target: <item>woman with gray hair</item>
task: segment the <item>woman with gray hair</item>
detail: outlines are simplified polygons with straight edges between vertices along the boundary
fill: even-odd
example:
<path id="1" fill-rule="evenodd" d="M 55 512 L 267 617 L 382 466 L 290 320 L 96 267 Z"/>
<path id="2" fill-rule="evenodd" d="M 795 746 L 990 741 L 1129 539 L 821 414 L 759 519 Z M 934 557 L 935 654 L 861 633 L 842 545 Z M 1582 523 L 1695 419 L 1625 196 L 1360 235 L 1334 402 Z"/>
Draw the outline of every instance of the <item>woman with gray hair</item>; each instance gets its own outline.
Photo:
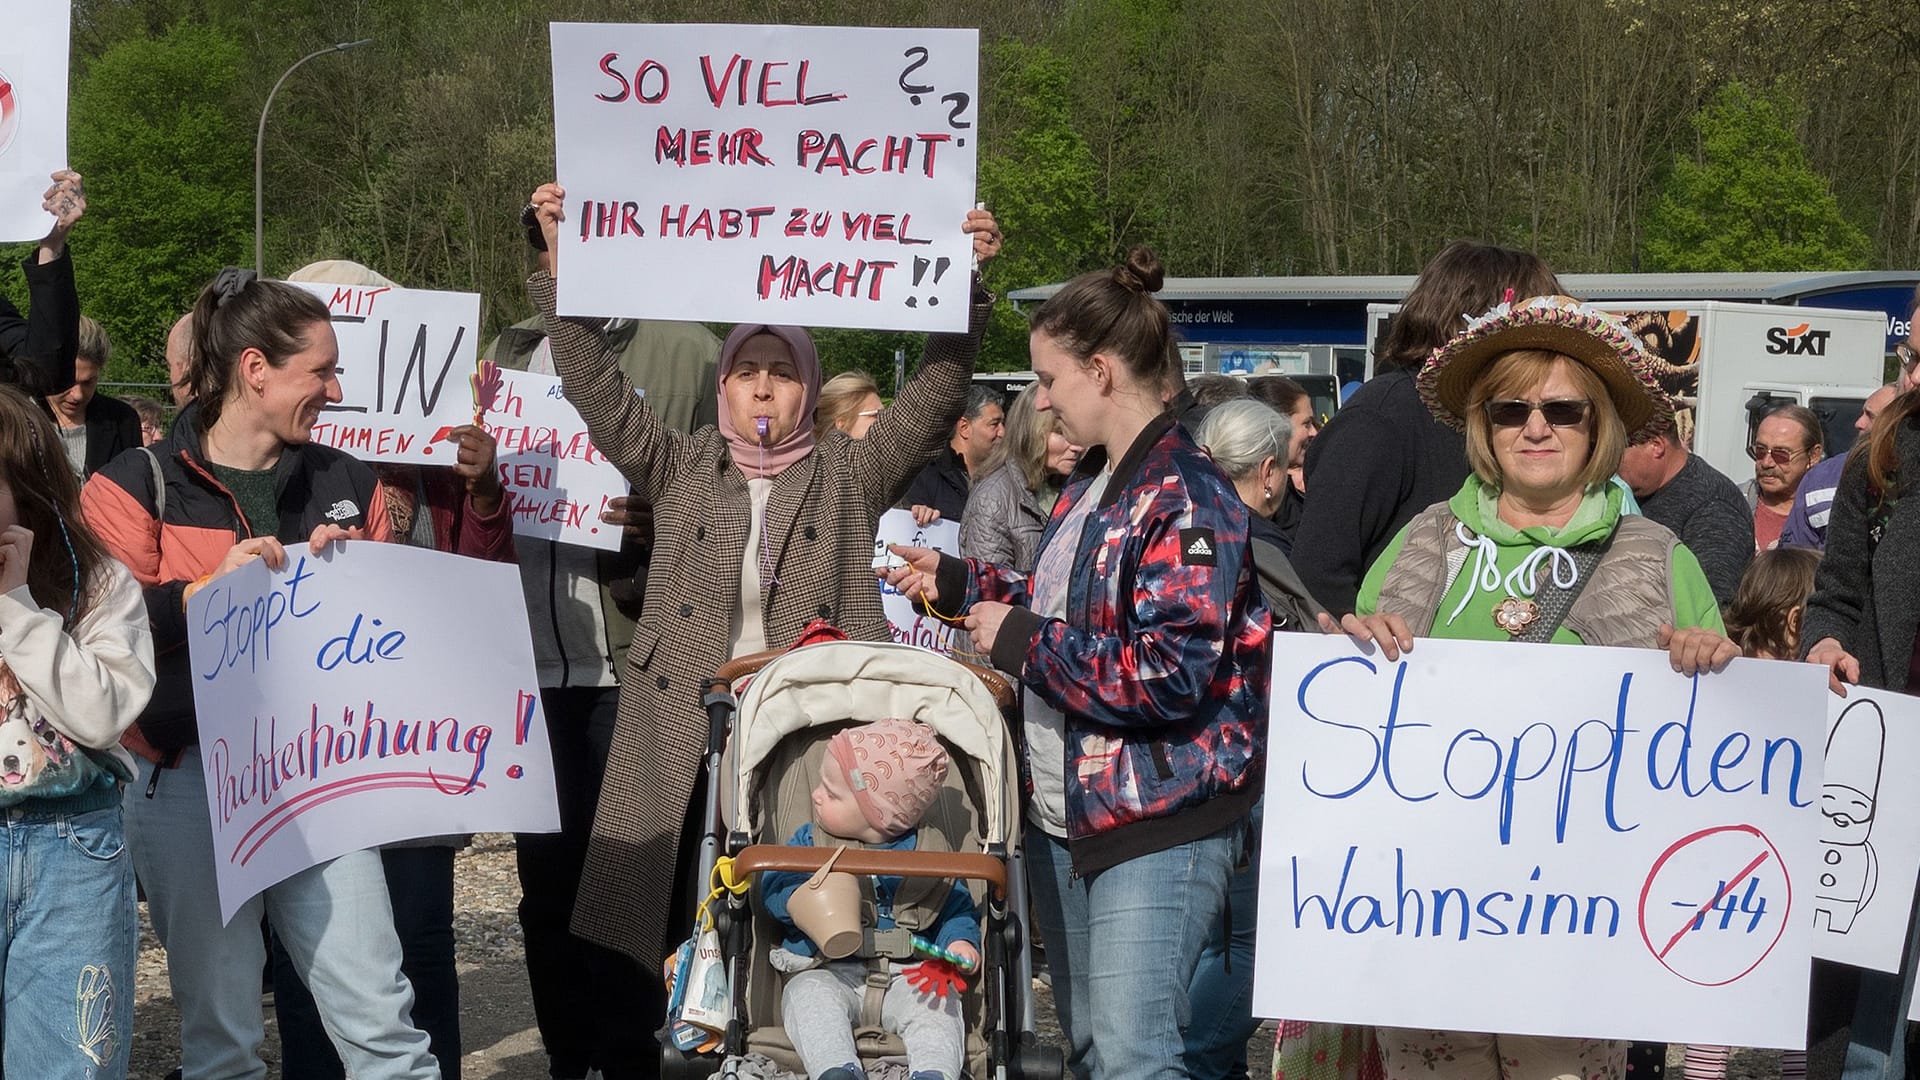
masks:
<path id="1" fill-rule="evenodd" d="M 960 548 L 964 556 L 1032 573 L 1043 533 L 1063 484 L 1078 462 L 1083 450 L 1061 434 L 1052 412 L 1042 413 L 1034 407 L 1037 383 L 1028 384 L 1007 409 L 1006 433 L 982 465 L 983 479 L 971 489 L 960 523 Z"/>
<path id="2" fill-rule="evenodd" d="M 1232 482 L 1237 492 L 1252 512 L 1250 539 L 1261 588 L 1273 613 L 1275 631 L 1312 629 L 1322 607 L 1311 597 L 1290 564 L 1278 527 L 1271 521 L 1286 492 L 1289 448 L 1294 428 L 1289 418 L 1258 400 L 1242 399 L 1215 405 L 1195 433 L 1195 438 Z"/>

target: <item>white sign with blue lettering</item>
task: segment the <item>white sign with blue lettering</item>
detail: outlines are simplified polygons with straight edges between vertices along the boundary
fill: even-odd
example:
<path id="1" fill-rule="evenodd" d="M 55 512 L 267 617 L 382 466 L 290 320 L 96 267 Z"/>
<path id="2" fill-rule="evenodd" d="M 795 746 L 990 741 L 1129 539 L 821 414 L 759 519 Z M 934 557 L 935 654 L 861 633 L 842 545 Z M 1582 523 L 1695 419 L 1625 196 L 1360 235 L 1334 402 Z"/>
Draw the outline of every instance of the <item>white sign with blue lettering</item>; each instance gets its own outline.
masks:
<path id="1" fill-rule="evenodd" d="M 1822 767 L 1828 702 L 1824 670 L 1801 664 L 1737 660 L 1723 672 L 1692 679 L 1675 674 L 1661 651 L 1420 639 L 1397 663 L 1359 652 L 1345 636 L 1289 636 L 1275 648 L 1254 1010 L 1261 1016 L 1431 1029 L 1800 1048 L 1805 1025 L 1821 842 Z"/>
<path id="2" fill-rule="evenodd" d="M 305 543 L 287 545 L 287 567 L 276 573 L 258 559 L 205 584 L 187 602 L 188 641 L 223 923 L 250 898 L 294 873 L 353 851 L 411 838 L 479 832 L 552 832 L 559 826 L 552 766 L 517 568 L 394 544 L 359 541 L 336 544 L 315 557 Z"/>

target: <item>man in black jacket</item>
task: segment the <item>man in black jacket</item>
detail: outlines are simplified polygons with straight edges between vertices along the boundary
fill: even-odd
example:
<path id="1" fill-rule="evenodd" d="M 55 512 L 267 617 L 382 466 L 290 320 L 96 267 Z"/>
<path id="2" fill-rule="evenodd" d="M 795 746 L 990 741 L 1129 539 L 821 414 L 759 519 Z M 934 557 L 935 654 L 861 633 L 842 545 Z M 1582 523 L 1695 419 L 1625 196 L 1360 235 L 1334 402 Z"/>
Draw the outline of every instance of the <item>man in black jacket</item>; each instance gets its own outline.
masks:
<path id="1" fill-rule="evenodd" d="M 971 479 L 979 474 L 990 452 L 1005 434 L 1005 403 L 997 390 L 982 383 L 974 383 L 970 389 L 963 414 L 956 422 L 948 446 L 917 474 L 897 504 L 899 508 L 931 507 L 945 520 L 958 522 L 962 517 L 970 490 Z"/>
<path id="2" fill-rule="evenodd" d="M 102 327 L 94 320 L 84 316 L 80 319 L 79 342 L 72 385 L 62 392 L 43 398 L 75 472 L 84 480 L 125 450 L 142 445 L 140 417 L 130 404 L 97 393 L 99 379 L 111 352 L 111 343 Z"/>
<path id="3" fill-rule="evenodd" d="M 0 383 L 17 384 L 32 395 L 42 396 L 64 390 L 72 383 L 78 338 L 79 306 L 71 262 L 66 243 L 68 233 L 86 210 L 81 176 L 66 170 L 53 174 L 53 185 L 46 191 L 42 207 L 55 217 L 51 230 L 23 264 L 29 291 L 29 308 L 25 317 L 9 299 L 0 296 Z"/>

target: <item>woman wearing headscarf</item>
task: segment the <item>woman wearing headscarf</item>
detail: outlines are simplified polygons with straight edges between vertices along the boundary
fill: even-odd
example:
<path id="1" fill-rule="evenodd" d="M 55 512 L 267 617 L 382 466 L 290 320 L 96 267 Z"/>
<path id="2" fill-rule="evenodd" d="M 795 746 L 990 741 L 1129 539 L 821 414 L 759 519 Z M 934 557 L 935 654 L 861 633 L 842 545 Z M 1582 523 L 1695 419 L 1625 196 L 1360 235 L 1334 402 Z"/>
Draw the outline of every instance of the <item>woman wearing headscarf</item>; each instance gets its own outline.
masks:
<path id="1" fill-rule="evenodd" d="M 821 385 L 819 357 L 806 330 L 793 326 L 740 325 L 725 338 L 718 366 L 719 424 L 684 436 L 661 425 L 604 347 L 602 320 L 556 316 L 556 272 L 547 264 L 529 279 L 530 295 L 543 315 L 568 400 L 580 411 L 596 446 L 654 508 L 656 533 L 646 597 L 621 682 L 620 713 L 574 920 L 575 932 L 655 969 L 672 944 L 670 930 L 692 915 L 675 909 L 674 881 L 686 872 L 692 845 L 683 843 L 707 732 L 699 700 L 706 680 L 728 659 L 790 644 L 814 619 L 830 621 L 856 640 L 890 640 L 871 561 L 877 520 L 942 444 L 960 412 L 993 299 L 976 284 L 968 332 L 930 335 L 920 369 L 859 441 L 836 430 L 816 439 L 813 417 Z M 531 199 L 549 251 L 557 250 L 565 190 L 547 183 Z M 972 210 L 962 227 L 983 263 L 1000 250 L 1000 233 L 990 213 Z"/>
<path id="2" fill-rule="evenodd" d="M 1415 380 L 1421 398 L 1437 418 L 1464 434 L 1472 472 L 1452 499 L 1424 509 L 1394 536 L 1361 584 L 1355 611 L 1341 623 L 1357 640 L 1377 642 L 1390 663 L 1412 647 L 1414 636 L 1487 641 L 1525 641 L 1667 649 L 1676 672 L 1696 673 L 1725 666 L 1740 650 L 1724 636 L 1717 604 L 1698 561 L 1665 526 L 1623 512 L 1624 492 L 1611 481 L 1630 437 L 1659 428 L 1668 405 L 1639 341 L 1610 316 L 1563 296 L 1544 296 L 1494 307 L 1433 353 Z M 1388 1080 L 1539 1080 L 1566 1076 L 1623 1080 L 1628 1045 L 1626 1041 L 1382 1028 L 1378 1032 Z"/>

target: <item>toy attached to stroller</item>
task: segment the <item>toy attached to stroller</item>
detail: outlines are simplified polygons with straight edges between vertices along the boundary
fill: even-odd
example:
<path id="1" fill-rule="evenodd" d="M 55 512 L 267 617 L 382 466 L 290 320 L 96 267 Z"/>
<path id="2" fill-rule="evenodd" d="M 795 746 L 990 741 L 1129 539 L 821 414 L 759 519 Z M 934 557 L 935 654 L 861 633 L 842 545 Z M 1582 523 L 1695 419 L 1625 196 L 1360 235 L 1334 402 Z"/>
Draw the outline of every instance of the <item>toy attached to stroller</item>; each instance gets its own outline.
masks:
<path id="1" fill-rule="evenodd" d="M 718 674 L 705 702 L 711 722 L 706 815 L 698 872 L 719 884 L 701 907 L 713 924 L 731 1012 L 723 1031 L 704 1041 L 718 1054 L 687 1054 L 663 1038 L 663 1075 L 684 1077 L 751 1072 L 750 1063 L 793 1071 L 806 1069 L 794 1033 L 821 1065 L 817 1024 L 787 1032 L 782 998 L 810 1011 L 839 1007 L 851 1024 L 858 1067 L 870 1070 L 882 1059 L 927 1060 L 927 1016 L 959 1007 L 966 1072 L 977 1080 L 1060 1076 L 1060 1053 L 1034 1037 L 1026 893 L 1018 850 L 1018 783 L 1001 708 L 1013 696 L 1004 679 L 920 649 L 888 643 L 831 642 L 734 661 Z M 822 922 L 814 910 L 837 898 L 843 920 Z M 904 764 L 919 780 L 892 784 Z"/>

